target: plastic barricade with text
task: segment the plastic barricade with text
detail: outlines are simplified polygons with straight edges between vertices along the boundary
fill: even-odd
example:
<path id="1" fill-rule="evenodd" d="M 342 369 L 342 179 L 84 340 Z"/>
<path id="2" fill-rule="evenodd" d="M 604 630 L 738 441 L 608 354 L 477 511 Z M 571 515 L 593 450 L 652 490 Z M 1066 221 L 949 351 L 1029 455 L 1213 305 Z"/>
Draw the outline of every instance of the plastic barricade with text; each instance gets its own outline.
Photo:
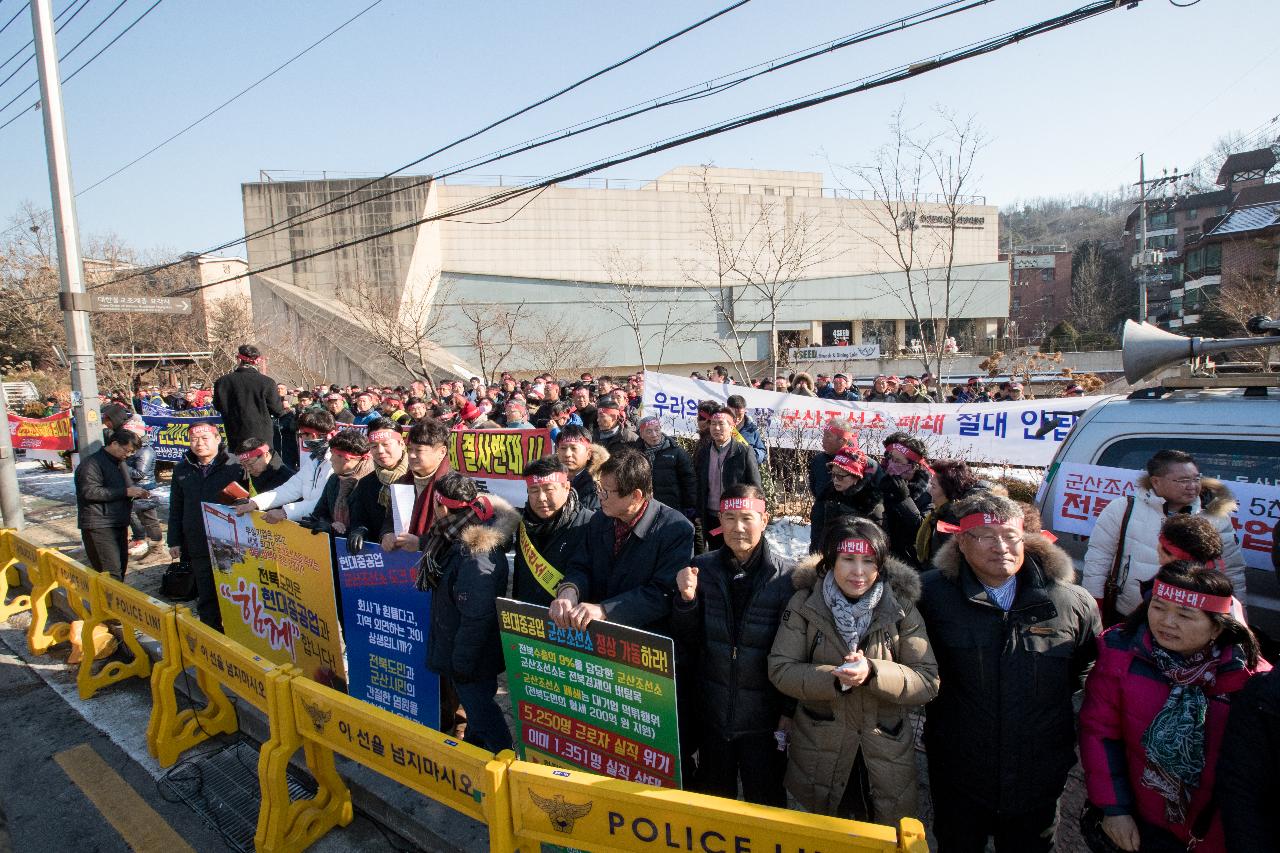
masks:
<path id="1" fill-rule="evenodd" d="M 31 595 L 19 594 L 10 599 L 10 593 L 19 583 L 17 568 L 20 564 L 26 567 L 29 576 L 37 570 L 40 550 L 30 543 L 21 538 L 17 531 L 10 529 L 0 529 L 0 621 L 5 621 L 17 613 L 29 610 L 31 606 Z"/>
<path id="2" fill-rule="evenodd" d="M 99 689 L 131 677 L 146 678 L 152 673 L 151 659 L 137 639 L 137 634 L 142 633 L 160 642 L 162 649 L 161 660 L 172 658 L 176 652 L 172 647 L 172 632 L 166 630 L 166 623 L 173 618 L 175 608 L 103 573 L 97 573 L 92 578 L 91 614 L 83 621 L 82 648 L 92 648 L 93 628 L 108 621 L 120 622 L 122 639 L 132 658 L 128 661 L 109 660 L 95 674 L 93 654 L 84 654 L 76 677 L 81 699 L 91 698 Z"/>
<path id="3" fill-rule="evenodd" d="M 299 736 L 289 684 L 301 674 L 295 666 L 272 664 L 198 621 L 186 608 L 179 607 L 169 627 L 175 634 L 169 639 L 177 653 L 156 666 L 152 676 L 153 710 L 147 745 L 162 767 L 172 765 L 182 752 L 215 735 L 238 730 L 236 711 L 224 688 L 260 710 L 269 720 L 270 738 L 260 746 L 258 767 L 261 801 L 254 848 L 263 853 L 290 853 L 303 850 L 334 827 L 349 824 L 353 815 L 350 793 L 334 767 L 332 751 L 317 749 Z M 286 773 L 291 758 L 302 747 L 308 768 L 318 787 L 315 796 L 291 801 Z M 196 669 L 197 684 L 208 703 L 203 709 L 177 709 L 176 680 L 188 667 Z"/>
<path id="4" fill-rule="evenodd" d="M 617 851 L 648 851 L 674 849 L 696 853 L 730 853 L 747 850 L 777 853 L 813 853 L 820 851 L 895 851 L 902 853 L 928 853 L 924 827 L 917 819 L 904 819 L 898 828 L 822 816 L 664 788 L 657 788 L 581 772 L 514 760 L 507 769 L 513 825 L 518 851 L 536 853 L 542 843 L 578 849 Z"/>
<path id="5" fill-rule="evenodd" d="M 488 825 L 491 851 L 513 850 L 506 767 L 513 754 L 505 752 L 497 756 L 304 678 L 291 682 L 295 718 L 300 735 L 317 749 L 341 754 L 401 784 L 470 817 Z"/>
<path id="6" fill-rule="evenodd" d="M 31 576 L 32 589 L 31 598 L 32 617 L 27 635 L 29 650 L 36 655 L 45 654 L 52 646 L 70 640 L 71 624 L 64 622 L 49 623 L 51 597 L 58 590 L 62 590 L 66 598 L 68 607 L 78 619 L 86 620 L 92 615 L 93 581 L 97 573 L 56 550 L 40 548 L 36 571 Z M 87 648 L 94 648 L 91 641 Z"/>

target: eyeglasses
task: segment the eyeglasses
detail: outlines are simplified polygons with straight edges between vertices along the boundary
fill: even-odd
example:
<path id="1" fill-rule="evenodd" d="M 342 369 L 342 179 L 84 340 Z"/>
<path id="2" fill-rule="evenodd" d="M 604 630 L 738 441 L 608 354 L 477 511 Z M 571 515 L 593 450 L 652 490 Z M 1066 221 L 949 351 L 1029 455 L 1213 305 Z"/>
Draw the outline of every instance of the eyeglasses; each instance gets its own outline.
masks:
<path id="1" fill-rule="evenodd" d="M 993 548 L 1000 543 L 1011 549 L 1023 544 L 1024 538 L 1021 534 L 1015 533 L 993 534 L 977 534 L 969 533 L 970 538 L 983 548 Z"/>
<path id="2" fill-rule="evenodd" d="M 1173 479 L 1165 477 L 1161 477 L 1161 479 L 1168 479 L 1172 482 L 1180 486 L 1188 486 L 1197 484 L 1201 482 L 1202 478 L 1200 475 L 1192 477 L 1186 477 Z"/>

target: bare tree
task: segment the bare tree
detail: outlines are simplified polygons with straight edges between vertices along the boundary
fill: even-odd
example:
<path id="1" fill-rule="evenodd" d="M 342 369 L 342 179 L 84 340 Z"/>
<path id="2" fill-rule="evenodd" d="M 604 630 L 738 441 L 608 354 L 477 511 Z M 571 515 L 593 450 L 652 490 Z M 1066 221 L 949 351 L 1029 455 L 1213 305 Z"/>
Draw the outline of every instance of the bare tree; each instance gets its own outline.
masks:
<path id="1" fill-rule="evenodd" d="M 700 257 L 684 264 L 685 280 L 705 294 L 728 331 L 728 337 L 717 335 L 710 339 L 736 366 L 744 383 L 750 383 L 751 371 L 745 358 L 748 344 L 767 328 L 770 377 L 777 375 L 780 358 L 778 339 L 779 314 L 797 285 L 812 268 L 834 258 L 834 229 L 824 227 L 816 214 L 794 210 L 785 202 L 721 192 L 709 178 L 709 167 L 703 168 L 701 185 L 696 188 L 702 209 Z"/>
<path id="2" fill-rule="evenodd" d="M 606 295 L 592 299 L 592 305 L 618 319 L 621 328 L 625 328 L 630 332 L 636 347 L 642 372 L 649 369 L 648 352 L 657 349 L 656 368 L 662 366 L 668 344 L 679 338 L 684 327 L 683 314 L 688 305 L 683 299 L 684 288 L 660 288 L 646 282 L 643 260 L 628 256 L 614 246 L 609 252 L 604 264 L 611 286 Z"/>
<path id="3" fill-rule="evenodd" d="M 1116 303 L 1119 297 L 1120 282 L 1109 274 L 1100 246 L 1096 243 L 1089 243 L 1084 245 L 1076 263 L 1073 267 L 1070 312 L 1074 325 L 1081 330 L 1094 332 L 1107 331 L 1116 310 Z"/>
<path id="4" fill-rule="evenodd" d="M 486 382 L 495 381 L 501 369 L 518 345 L 516 330 L 529 317 L 523 301 L 513 307 L 503 304 L 476 302 L 461 300 L 457 304 L 465 322 L 461 323 L 464 340 L 476 353 L 482 377 Z"/>
<path id="5" fill-rule="evenodd" d="M 48 211 L 25 201 L 11 220 L 3 234 L 6 238 L 0 249 L 0 354 L 17 362 L 29 362 L 34 369 L 56 366 L 55 346 L 65 338 L 57 298 L 59 287 L 52 218 Z"/>
<path id="6" fill-rule="evenodd" d="M 955 279 L 956 238 L 970 216 L 976 154 L 985 146 L 985 136 L 971 118 L 962 120 L 946 110 L 937 110 L 941 128 L 927 132 L 906 125 L 901 108 L 890 119 L 890 141 L 876 152 L 871 165 L 848 168 L 872 197 L 868 209 L 871 227 L 858 233 L 874 245 L 902 278 L 897 284 L 884 276 L 885 284 L 920 330 L 922 347 L 919 353 L 926 369 L 941 377 L 946 339 L 952 318 L 963 312 L 976 290 L 976 284 Z"/>
<path id="7" fill-rule="evenodd" d="M 430 381 L 433 373 L 433 356 L 438 354 L 438 339 L 453 327 L 439 307 L 448 301 L 451 289 L 448 283 L 440 283 L 439 273 L 434 273 L 428 287 L 411 289 L 406 285 L 407 293 L 403 296 L 394 290 L 378 286 L 360 277 L 349 290 L 344 290 L 339 298 L 354 314 L 366 331 L 369 341 L 377 350 L 408 372 L 412 378 Z"/>
<path id="8" fill-rule="evenodd" d="M 583 327 L 561 320 L 539 317 L 521 325 L 521 347 L 531 368 L 556 372 L 575 370 L 594 370 L 604 362 L 605 353 L 595 337 L 583 337 Z"/>

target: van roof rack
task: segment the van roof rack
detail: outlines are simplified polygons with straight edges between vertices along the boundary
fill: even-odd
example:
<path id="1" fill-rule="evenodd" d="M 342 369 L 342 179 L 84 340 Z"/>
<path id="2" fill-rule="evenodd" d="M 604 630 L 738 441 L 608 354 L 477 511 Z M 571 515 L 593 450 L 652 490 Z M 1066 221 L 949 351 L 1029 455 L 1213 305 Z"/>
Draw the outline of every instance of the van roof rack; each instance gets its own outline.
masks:
<path id="1" fill-rule="evenodd" d="M 1267 397 L 1269 388 L 1280 388 L 1280 374 L 1235 374 L 1223 376 L 1184 376 L 1162 378 L 1161 385 L 1134 390 L 1127 399 L 1159 399 L 1174 391 L 1223 389 L 1227 390 L 1244 389 L 1245 397 Z"/>

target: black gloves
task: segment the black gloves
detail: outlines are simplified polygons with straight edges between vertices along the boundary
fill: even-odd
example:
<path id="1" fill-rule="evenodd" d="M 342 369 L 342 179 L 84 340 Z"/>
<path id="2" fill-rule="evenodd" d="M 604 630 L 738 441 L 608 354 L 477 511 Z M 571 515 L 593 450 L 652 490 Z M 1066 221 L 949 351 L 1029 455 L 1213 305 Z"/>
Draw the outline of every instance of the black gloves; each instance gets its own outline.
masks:
<path id="1" fill-rule="evenodd" d="M 368 532 L 366 528 L 361 527 L 357 527 L 348 531 L 347 536 L 347 550 L 349 554 L 354 554 L 358 553 L 363 549 Z"/>
<path id="2" fill-rule="evenodd" d="M 902 478 L 886 474 L 880 481 L 880 491 L 887 501 L 895 502 L 899 502 L 910 498 L 910 492 L 907 482 Z"/>

